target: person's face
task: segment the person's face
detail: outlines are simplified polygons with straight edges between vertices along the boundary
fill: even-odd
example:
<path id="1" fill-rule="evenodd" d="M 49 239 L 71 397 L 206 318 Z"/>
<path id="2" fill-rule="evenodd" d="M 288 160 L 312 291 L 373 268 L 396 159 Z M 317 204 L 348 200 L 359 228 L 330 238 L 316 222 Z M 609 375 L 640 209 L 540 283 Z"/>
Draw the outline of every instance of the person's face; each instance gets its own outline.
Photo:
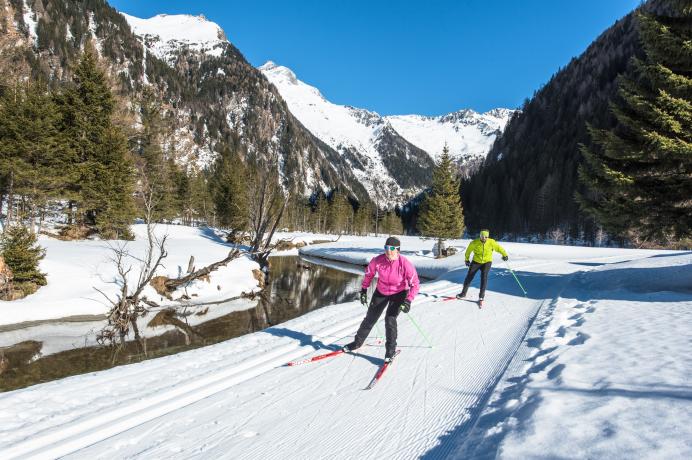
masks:
<path id="1" fill-rule="evenodd" d="M 395 246 L 390 246 L 386 245 L 385 248 L 385 253 L 388 259 L 391 260 L 395 260 L 398 258 L 399 252 L 399 247 Z"/>
<path id="2" fill-rule="evenodd" d="M 480 236 L 480 241 L 483 243 L 485 243 L 487 239 L 487 237 L 485 236 Z"/>

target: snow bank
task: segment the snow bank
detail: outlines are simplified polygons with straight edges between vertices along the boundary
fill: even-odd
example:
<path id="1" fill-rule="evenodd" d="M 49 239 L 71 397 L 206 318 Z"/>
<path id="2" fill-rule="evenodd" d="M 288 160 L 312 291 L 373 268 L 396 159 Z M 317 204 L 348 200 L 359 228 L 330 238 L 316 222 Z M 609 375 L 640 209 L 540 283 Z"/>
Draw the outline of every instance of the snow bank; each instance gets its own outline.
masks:
<path id="1" fill-rule="evenodd" d="M 104 315 L 111 305 L 96 289 L 101 291 L 114 300 L 119 290 L 116 266 L 112 260 L 113 248 L 125 245 L 131 256 L 127 262 L 132 268 L 129 278 L 130 285 L 134 285 L 139 272 L 140 260 L 144 256 L 146 245 L 146 226 L 142 224 L 133 226 L 135 240 L 131 242 L 117 241 L 61 241 L 42 236 L 38 243 L 46 249 L 46 256 L 39 268 L 47 274 L 48 284 L 26 298 L 10 302 L 0 301 L 0 325 L 4 325 L 82 315 Z M 166 246 L 169 256 L 163 260 L 163 268 L 156 274 L 179 278 L 186 273 L 190 256 L 194 255 L 196 269 L 226 258 L 232 247 L 209 229 L 170 225 L 157 225 L 156 236 L 169 235 Z M 211 273 L 209 281 L 196 280 L 185 288 L 179 288 L 174 297 L 180 296 L 184 290 L 194 303 L 218 301 L 259 289 L 251 271 L 260 265 L 246 257 L 242 257 Z M 144 292 L 145 297 L 162 305 L 172 304 L 157 294 L 152 287 L 147 287 Z"/>

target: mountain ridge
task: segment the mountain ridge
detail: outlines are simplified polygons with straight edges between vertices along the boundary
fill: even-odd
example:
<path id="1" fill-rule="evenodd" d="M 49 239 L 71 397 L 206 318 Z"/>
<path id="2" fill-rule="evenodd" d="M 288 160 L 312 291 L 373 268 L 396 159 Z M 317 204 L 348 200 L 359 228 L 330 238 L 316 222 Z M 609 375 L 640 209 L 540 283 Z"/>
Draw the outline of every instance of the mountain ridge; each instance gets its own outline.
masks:
<path id="1" fill-rule="evenodd" d="M 446 144 L 462 169 L 471 165 L 475 168 L 479 163 L 476 159 L 483 158 L 514 111 L 509 109 L 494 109 L 483 114 L 467 109 L 435 117 L 419 115 L 396 115 L 382 116 L 376 112 L 348 105 L 338 105 L 327 100 L 317 88 L 301 81 L 290 68 L 269 61 L 258 68 L 275 85 L 294 115 L 315 135 L 345 157 L 365 187 L 372 195 L 377 182 L 388 184 L 388 192 L 400 196 L 414 196 L 429 186 L 433 164 Z"/>

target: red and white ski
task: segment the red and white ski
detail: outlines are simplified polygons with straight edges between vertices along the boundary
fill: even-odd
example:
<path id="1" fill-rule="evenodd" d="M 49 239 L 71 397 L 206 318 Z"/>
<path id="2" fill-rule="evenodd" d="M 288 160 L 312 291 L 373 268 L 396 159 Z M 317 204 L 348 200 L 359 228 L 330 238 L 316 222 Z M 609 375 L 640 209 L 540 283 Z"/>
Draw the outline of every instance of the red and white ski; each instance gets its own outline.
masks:
<path id="1" fill-rule="evenodd" d="M 345 353 L 343 349 L 338 350 L 318 355 L 305 359 L 296 361 L 288 362 L 286 366 L 293 366 L 305 364 L 333 357 Z"/>
<path id="2" fill-rule="evenodd" d="M 392 358 L 392 361 L 383 363 L 380 367 L 372 380 L 369 384 L 365 389 L 368 390 L 373 388 L 379 381 L 384 373 L 387 369 L 392 363 L 394 359 L 399 355 L 400 351 L 401 350 L 397 350 Z"/>
<path id="3" fill-rule="evenodd" d="M 435 295 L 434 298 L 433 302 L 443 302 L 447 301 L 460 300 L 453 296 L 439 296 Z"/>

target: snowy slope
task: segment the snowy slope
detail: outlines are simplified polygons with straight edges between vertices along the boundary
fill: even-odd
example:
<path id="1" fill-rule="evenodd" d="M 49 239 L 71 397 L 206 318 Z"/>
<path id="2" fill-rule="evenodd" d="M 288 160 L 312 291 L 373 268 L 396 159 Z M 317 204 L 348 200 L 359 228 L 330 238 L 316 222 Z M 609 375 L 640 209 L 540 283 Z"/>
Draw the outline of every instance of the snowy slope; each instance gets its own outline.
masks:
<path id="1" fill-rule="evenodd" d="M 142 19 L 121 12 L 127 21 L 134 33 L 142 38 L 147 49 L 161 59 L 170 64 L 179 54 L 182 48 L 186 48 L 192 51 L 204 53 L 213 56 L 220 56 L 227 41 L 221 27 L 201 16 L 160 14 L 148 19 Z"/>
<path id="2" fill-rule="evenodd" d="M 463 110 L 441 116 L 431 117 L 416 115 L 399 115 L 384 117 L 394 128 L 398 132 L 411 143 L 428 152 L 435 158 L 440 155 L 446 143 L 452 157 L 463 160 L 472 157 L 485 157 L 490 149 L 495 139 L 504 129 L 514 111 L 500 108 L 480 114 L 472 110 Z"/>
<path id="3" fill-rule="evenodd" d="M 383 127 L 388 126 L 410 143 L 423 150 L 434 160 L 440 155 L 445 144 L 450 148 L 450 155 L 463 162 L 473 157 L 485 157 L 496 137 L 504 128 L 514 111 L 507 109 L 496 109 L 480 114 L 468 109 L 436 117 L 413 115 L 380 116 L 376 113 L 362 109 L 334 104 L 325 99 L 318 89 L 299 80 L 290 69 L 270 61 L 259 68 L 276 87 L 292 112 L 312 133 L 337 150 L 342 151 L 353 149 L 373 164 L 372 172 L 380 177 L 386 173 L 378 159 L 381 153 L 375 148 L 379 134 Z M 360 177 L 367 181 L 370 174 L 361 173 Z"/>
<path id="4" fill-rule="evenodd" d="M 692 339 L 692 258 L 684 252 L 586 248 L 506 243 L 511 265 L 527 292 L 524 296 L 504 263 L 498 261 L 492 269 L 486 305 L 482 310 L 469 301 L 442 301 L 441 295 L 457 293 L 466 272 L 460 255 L 441 261 L 426 256 L 431 242 L 403 236 L 402 246 L 421 273 L 445 272 L 440 278 L 424 286 L 410 313 L 435 346 L 431 348 L 410 321 L 399 315 L 399 345 L 402 353 L 375 389 L 364 391 L 385 353 L 374 337 L 359 352 L 300 367 L 285 367 L 285 362 L 349 342 L 365 312 L 355 301 L 327 307 L 257 333 L 176 355 L 0 394 L 0 450 L 5 458 L 29 457 L 108 458 L 114 456 L 132 458 L 268 458 L 273 459 L 346 458 L 689 458 L 692 454 L 692 401 L 688 381 L 692 368 L 689 344 Z M 311 255 L 361 263 L 380 252 L 381 238 L 344 237 L 337 243 L 303 249 Z M 477 279 L 469 293 L 477 297 Z M 469 242 L 455 241 L 460 248 Z"/>
<path id="5" fill-rule="evenodd" d="M 277 88 L 291 111 L 305 127 L 321 140 L 344 156 L 358 179 L 374 198 L 376 186 L 380 186 L 387 190 L 389 195 L 415 194 L 427 185 L 428 180 L 422 181 L 418 186 L 410 187 L 400 183 L 399 178 L 385 165 L 385 159 L 387 144 L 386 138 L 390 136 L 399 137 L 390 124 L 377 113 L 348 106 L 334 104 L 325 99 L 318 89 L 298 80 L 295 74 L 288 68 L 269 61 L 259 68 L 263 73 Z M 416 156 L 424 155 L 423 161 L 431 162 L 424 152 L 415 152 L 409 148 L 408 156 L 410 161 L 417 161 Z"/>

